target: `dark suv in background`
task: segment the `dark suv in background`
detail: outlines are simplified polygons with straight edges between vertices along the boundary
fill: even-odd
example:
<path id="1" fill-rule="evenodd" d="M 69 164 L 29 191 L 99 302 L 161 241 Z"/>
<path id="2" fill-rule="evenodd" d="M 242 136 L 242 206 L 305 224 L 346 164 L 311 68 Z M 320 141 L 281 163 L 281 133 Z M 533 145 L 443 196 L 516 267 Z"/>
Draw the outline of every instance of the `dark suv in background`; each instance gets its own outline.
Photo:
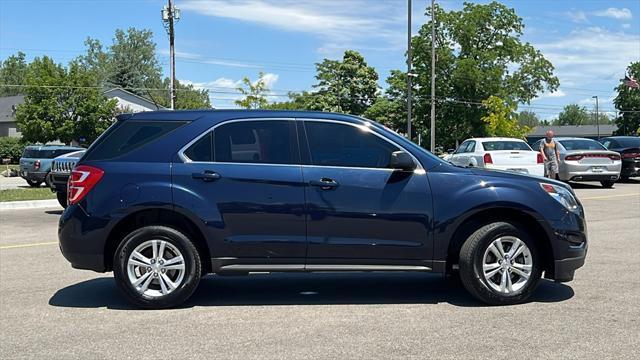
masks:
<path id="1" fill-rule="evenodd" d="M 193 293 L 201 277 L 207 273 L 228 274 L 291 271 L 426 271 L 459 274 L 466 289 L 477 298 L 489 304 L 513 304 L 527 300 L 542 276 L 559 281 L 572 281 L 575 269 L 582 266 L 588 249 L 583 208 L 568 185 L 552 180 L 510 173 L 452 166 L 376 122 L 345 115 L 315 112 L 214 110 L 198 111 L 147 112 L 123 116 L 91 146 L 73 170 L 69 182 L 68 207 L 59 220 L 60 250 L 75 268 L 114 272 L 116 283 L 130 301 L 143 308 L 161 308 L 179 305 Z"/>
<path id="2" fill-rule="evenodd" d="M 607 137 L 600 140 L 603 145 L 609 150 L 614 151 L 619 153 L 622 159 L 622 166 L 620 176 L 621 181 L 626 181 L 633 177 L 640 177 L 640 137 L 634 136 L 614 136 L 612 137 Z"/>

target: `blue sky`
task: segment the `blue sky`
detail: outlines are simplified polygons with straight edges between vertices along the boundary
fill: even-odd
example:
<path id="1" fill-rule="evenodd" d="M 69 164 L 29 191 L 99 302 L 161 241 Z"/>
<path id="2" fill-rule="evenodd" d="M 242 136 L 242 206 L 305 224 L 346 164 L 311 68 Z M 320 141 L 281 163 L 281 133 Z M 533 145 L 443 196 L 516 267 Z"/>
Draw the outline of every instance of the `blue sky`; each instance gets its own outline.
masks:
<path id="1" fill-rule="evenodd" d="M 309 89 L 314 82 L 314 64 L 326 57 L 338 58 L 346 48 L 358 50 L 379 73 L 381 86 L 391 69 L 404 69 L 404 52 L 406 48 L 406 0 L 176 0 L 176 4 L 182 11 L 182 18 L 176 28 L 177 78 L 209 89 L 214 107 L 233 107 L 234 89 L 245 74 L 255 80 L 261 70 L 267 74 L 265 79 L 273 91 L 271 100 L 284 100 L 286 92 Z M 552 118 L 568 103 L 578 103 L 590 109 L 594 106 L 593 94 L 599 96 L 601 109 L 613 111 L 613 90 L 630 62 L 640 60 L 640 1 L 556 0 L 520 0 L 502 2 L 516 10 L 526 25 L 524 39 L 540 49 L 555 66 L 561 82 L 560 88 L 555 94 L 543 94 L 532 102 L 530 109 L 544 118 Z M 133 27 L 151 29 L 154 33 L 160 62 L 168 75 L 168 40 L 160 19 L 160 10 L 167 1 L 155 0 L 0 0 L 0 60 L 22 49 L 31 58 L 45 54 L 64 64 L 84 51 L 83 41 L 89 36 L 110 44 L 115 29 Z M 424 11 L 429 0 L 414 0 L 414 34 L 425 20 Z M 447 9 L 460 9 L 464 2 L 455 0 L 438 0 Z"/>

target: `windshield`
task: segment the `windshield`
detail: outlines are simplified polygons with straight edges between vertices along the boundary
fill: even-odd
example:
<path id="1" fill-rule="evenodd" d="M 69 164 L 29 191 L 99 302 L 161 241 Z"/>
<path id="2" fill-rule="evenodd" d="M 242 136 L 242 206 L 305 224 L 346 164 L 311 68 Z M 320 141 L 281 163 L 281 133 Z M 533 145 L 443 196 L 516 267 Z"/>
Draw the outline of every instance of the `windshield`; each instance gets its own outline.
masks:
<path id="1" fill-rule="evenodd" d="M 565 149 L 569 151 L 574 150 L 606 150 L 606 148 L 601 144 L 594 140 L 586 139 L 574 139 L 572 140 L 561 140 L 559 141 Z"/>
<path id="2" fill-rule="evenodd" d="M 531 148 L 525 142 L 515 141 L 485 141 L 487 142 L 482 142 L 483 146 L 486 151 L 509 150 L 531 151 Z"/>

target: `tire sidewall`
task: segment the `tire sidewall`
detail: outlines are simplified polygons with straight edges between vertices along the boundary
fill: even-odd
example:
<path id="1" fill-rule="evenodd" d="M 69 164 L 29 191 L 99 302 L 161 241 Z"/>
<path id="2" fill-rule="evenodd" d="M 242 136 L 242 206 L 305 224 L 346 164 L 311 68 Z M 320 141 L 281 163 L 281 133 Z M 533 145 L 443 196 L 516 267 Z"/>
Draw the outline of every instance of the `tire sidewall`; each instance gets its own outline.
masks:
<path id="1" fill-rule="evenodd" d="M 160 226 L 147 226 L 134 231 L 125 237 L 116 251 L 114 258 L 114 277 L 118 286 L 133 303 L 144 308 L 163 308 L 175 306 L 183 302 L 192 295 L 199 281 L 201 269 L 200 260 L 196 249 L 186 236 L 174 229 Z M 147 240 L 163 240 L 169 242 L 178 249 L 184 258 L 185 266 L 185 275 L 180 285 L 175 290 L 168 294 L 160 297 L 150 297 L 139 293 L 130 282 L 128 277 L 127 262 L 132 251 L 138 246 Z"/>
<path id="2" fill-rule="evenodd" d="M 498 223 L 493 225 L 490 230 L 480 238 L 473 254 L 473 274 L 478 284 L 477 289 L 483 296 L 492 299 L 489 303 L 498 303 L 509 304 L 518 303 L 528 298 L 537 286 L 541 276 L 542 260 L 540 257 L 535 243 L 529 235 L 518 229 L 520 228 L 508 223 Z M 532 271 L 529 279 L 525 286 L 516 292 L 509 294 L 502 294 L 491 288 L 484 276 L 483 266 L 485 253 L 490 244 L 497 238 L 508 236 L 516 237 L 524 242 L 529 249 L 532 259 Z"/>

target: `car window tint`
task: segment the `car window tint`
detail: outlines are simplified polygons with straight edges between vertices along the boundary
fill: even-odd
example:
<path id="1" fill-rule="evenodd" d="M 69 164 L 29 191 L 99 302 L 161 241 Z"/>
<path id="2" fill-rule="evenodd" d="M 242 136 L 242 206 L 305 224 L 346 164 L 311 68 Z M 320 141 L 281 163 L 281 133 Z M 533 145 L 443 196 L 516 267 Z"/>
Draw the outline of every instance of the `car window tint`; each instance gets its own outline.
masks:
<path id="1" fill-rule="evenodd" d="M 466 147 L 469 145 L 469 141 L 464 141 L 456 150 L 454 153 L 456 154 L 465 152 L 466 151 Z"/>
<path id="2" fill-rule="evenodd" d="M 77 149 L 25 149 L 22 156 L 24 158 L 48 159 L 52 159 L 59 156 L 72 152 L 77 151 Z"/>
<path id="3" fill-rule="evenodd" d="M 203 136 L 186 150 L 184 151 L 184 155 L 192 161 L 209 162 L 213 161 L 213 156 L 212 133 L 208 132 L 207 134 Z"/>
<path id="4" fill-rule="evenodd" d="M 467 147 L 466 152 L 474 152 L 475 150 L 476 142 L 474 141 L 470 141 L 468 146 Z"/>
<path id="5" fill-rule="evenodd" d="M 529 151 L 532 149 L 525 142 L 515 141 L 483 141 L 483 146 L 486 151 L 511 150 L 522 151 Z"/>
<path id="6" fill-rule="evenodd" d="M 219 126 L 214 131 L 214 158 L 216 162 L 257 163 L 286 164 L 294 164 L 299 163 L 295 155 L 297 142 L 295 130 L 290 121 L 284 120 L 272 120 L 268 121 L 245 121 L 233 122 Z"/>
<path id="7" fill-rule="evenodd" d="M 616 147 L 640 147 L 640 137 L 626 137 L 624 138 L 619 138 L 615 140 L 619 143 Z"/>
<path id="8" fill-rule="evenodd" d="M 603 141 L 604 148 L 605 146 L 607 149 L 611 148 L 612 142 L 611 140 L 607 140 Z"/>
<path id="9" fill-rule="evenodd" d="M 305 125 L 312 164 L 324 166 L 362 167 L 373 168 L 385 168 L 389 165 L 391 153 L 399 150 L 396 146 L 382 139 L 365 129 L 349 125 L 325 122 L 306 121 Z"/>
<path id="10" fill-rule="evenodd" d="M 185 124 L 187 122 L 167 121 L 119 121 L 113 127 L 108 130 L 109 132 L 99 139 L 90 149 L 85 156 L 85 160 L 101 160 L 114 158 L 123 155 L 139 148 L 167 134 Z"/>
<path id="11" fill-rule="evenodd" d="M 606 150 L 603 145 L 594 140 L 586 139 L 573 139 L 571 140 L 560 140 L 561 145 L 568 151 L 577 150 Z"/>

